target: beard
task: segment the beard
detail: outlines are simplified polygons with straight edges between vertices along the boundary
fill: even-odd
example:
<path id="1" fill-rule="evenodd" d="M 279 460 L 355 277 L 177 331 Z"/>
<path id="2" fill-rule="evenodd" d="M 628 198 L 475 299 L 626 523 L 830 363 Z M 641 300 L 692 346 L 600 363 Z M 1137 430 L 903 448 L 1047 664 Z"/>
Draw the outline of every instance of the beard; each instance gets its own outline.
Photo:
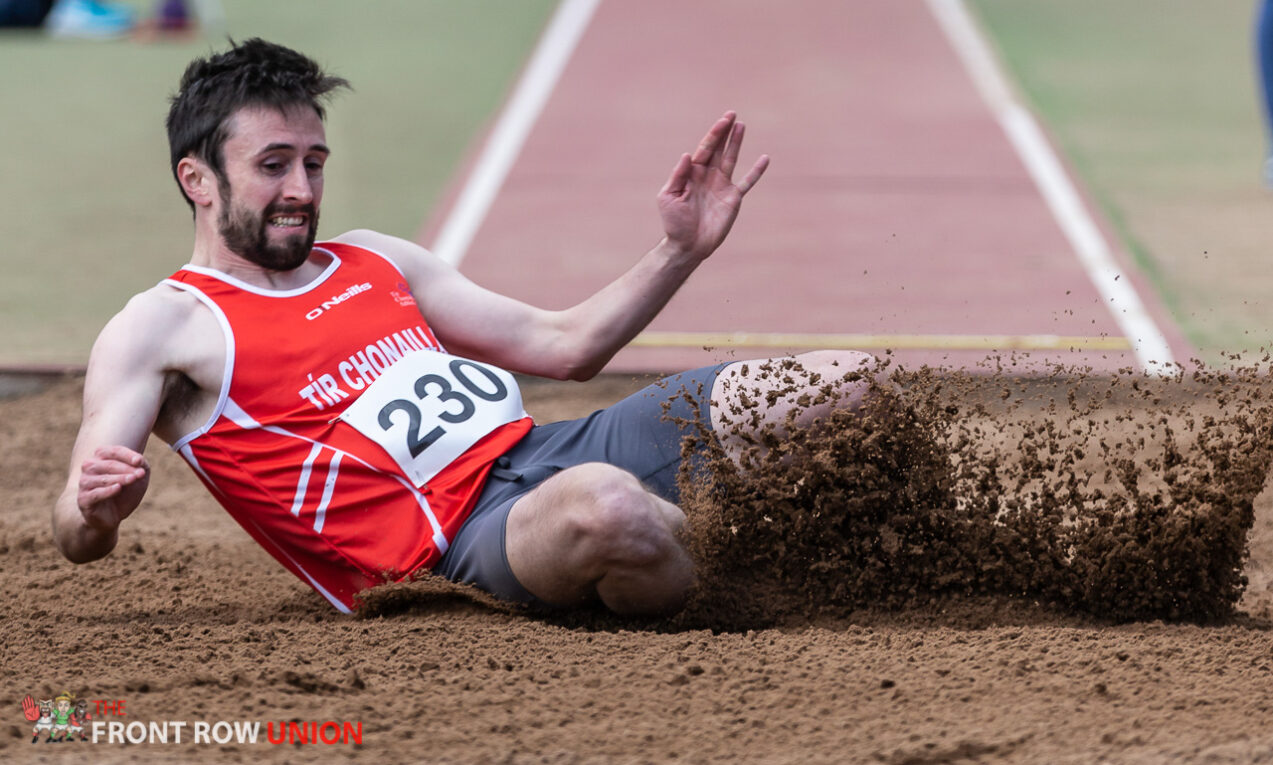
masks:
<path id="1" fill-rule="evenodd" d="M 278 271 L 289 271 L 299 267 L 307 261 L 316 237 L 318 218 L 317 210 L 312 203 L 304 205 L 271 205 L 261 215 L 229 203 L 224 207 L 218 220 L 218 231 L 228 249 L 247 260 L 268 269 Z M 308 225 L 305 234 L 295 234 L 278 243 L 272 243 L 268 237 L 269 221 L 275 215 L 305 214 Z"/>

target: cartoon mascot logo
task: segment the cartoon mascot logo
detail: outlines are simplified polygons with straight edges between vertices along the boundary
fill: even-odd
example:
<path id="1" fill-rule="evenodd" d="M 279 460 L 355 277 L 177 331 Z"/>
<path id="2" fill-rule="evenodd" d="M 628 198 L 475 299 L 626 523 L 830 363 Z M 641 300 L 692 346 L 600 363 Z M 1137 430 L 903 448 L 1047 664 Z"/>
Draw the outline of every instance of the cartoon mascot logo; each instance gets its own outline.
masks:
<path id="1" fill-rule="evenodd" d="M 45 743 L 80 741 L 86 741 L 85 723 L 91 716 L 88 712 L 88 703 L 86 699 L 78 699 L 67 690 L 54 698 L 37 701 L 30 695 L 25 696 L 22 702 L 23 713 L 27 721 L 34 723 L 32 734 L 32 744 L 40 740 L 41 732 L 45 734 Z"/>

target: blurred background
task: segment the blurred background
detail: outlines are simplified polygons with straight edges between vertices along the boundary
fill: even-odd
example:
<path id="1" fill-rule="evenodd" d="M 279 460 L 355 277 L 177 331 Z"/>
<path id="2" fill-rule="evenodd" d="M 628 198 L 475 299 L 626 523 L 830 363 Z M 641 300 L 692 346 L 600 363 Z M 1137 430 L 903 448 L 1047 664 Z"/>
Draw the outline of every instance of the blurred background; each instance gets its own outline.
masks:
<path id="1" fill-rule="evenodd" d="M 153 285 L 188 261 L 192 242 L 191 216 L 171 176 L 164 123 L 169 100 L 188 61 L 226 47 L 225 35 L 241 40 L 257 35 L 301 50 L 353 82 L 354 91 L 338 95 L 328 114 L 328 142 L 333 149 L 322 212 L 320 238 L 362 226 L 412 238 L 485 124 L 501 105 L 553 8 L 552 0 L 395 0 L 351 3 L 340 0 L 225 0 L 223 28 L 139 39 L 131 36 L 113 40 L 53 39 L 41 30 L 0 30 L 0 229 L 4 238 L 0 287 L 0 363 L 84 363 L 96 333 L 130 296 Z M 154 12 L 153 1 L 126 2 L 143 21 Z"/>
<path id="2" fill-rule="evenodd" d="M 192 25 L 185 30 L 159 31 L 153 23 L 161 3 L 139 0 L 119 3 L 133 12 L 138 28 L 113 40 L 50 35 L 47 29 L 0 29 L 0 260 L 0 365 L 83 365 L 97 331 L 129 296 L 156 283 L 188 260 L 191 242 L 190 215 L 170 176 L 163 122 L 169 96 L 189 59 L 225 47 L 224 38 L 264 37 L 304 51 L 353 83 L 355 91 L 338 96 L 329 111 L 328 139 L 335 152 L 328 167 L 320 238 L 363 226 L 412 239 L 434 212 L 502 106 L 556 6 L 552 0 L 285 0 L 202 3 L 218 12 L 200 24 L 192 1 Z M 1032 108 L 1079 183 L 1202 358 L 1217 361 L 1224 352 L 1251 352 L 1273 342 L 1273 271 L 1265 263 L 1266 244 L 1273 241 L 1273 194 L 1262 181 L 1266 144 L 1257 95 L 1253 41 L 1257 4 L 1247 0 L 1155 0 L 970 0 L 969 6 L 1027 105 Z"/>

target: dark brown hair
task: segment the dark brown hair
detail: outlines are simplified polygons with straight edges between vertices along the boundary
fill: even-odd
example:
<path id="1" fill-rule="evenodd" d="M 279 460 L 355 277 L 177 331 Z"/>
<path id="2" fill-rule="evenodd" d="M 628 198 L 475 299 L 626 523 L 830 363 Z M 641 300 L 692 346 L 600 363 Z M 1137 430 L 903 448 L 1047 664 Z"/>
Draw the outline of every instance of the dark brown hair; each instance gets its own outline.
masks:
<path id="1" fill-rule="evenodd" d="M 312 107 L 321 119 L 326 116 L 321 100 L 336 89 L 351 87 L 346 79 L 326 74 L 314 60 L 288 48 L 256 37 L 239 44 L 232 42 L 228 51 L 192 61 L 183 74 L 178 91 L 172 98 L 166 122 L 172 171 L 176 179 L 179 160 L 189 155 L 207 162 L 220 180 L 225 181 L 222 147 L 229 135 L 229 120 L 238 110 L 247 106 L 269 106 L 281 110 L 300 105 Z"/>

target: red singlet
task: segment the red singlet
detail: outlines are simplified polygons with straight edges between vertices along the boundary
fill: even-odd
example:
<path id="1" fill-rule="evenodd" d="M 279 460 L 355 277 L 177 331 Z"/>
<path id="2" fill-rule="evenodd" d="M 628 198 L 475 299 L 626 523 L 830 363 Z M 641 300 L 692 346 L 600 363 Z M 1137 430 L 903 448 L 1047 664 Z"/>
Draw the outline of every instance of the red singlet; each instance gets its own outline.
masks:
<path id="1" fill-rule="evenodd" d="M 224 329 L 227 351 L 225 374 L 215 412 L 203 426 L 172 444 L 222 505 L 249 534 L 287 568 L 345 612 L 353 608 L 355 592 L 436 564 L 477 500 L 494 460 L 514 445 L 532 427 L 511 374 L 447 355 L 421 314 L 401 272 L 387 258 L 365 248 L 322 242 L 315 249 L 331 256 L 332 262 L 312 284 L 288 292 L 263 289 L 210 269 L 186 266 L 163 283 L 192 293 L 213 311 Z M 364 414 L 356 418 L 350 407 L 365 394 Z"/>

